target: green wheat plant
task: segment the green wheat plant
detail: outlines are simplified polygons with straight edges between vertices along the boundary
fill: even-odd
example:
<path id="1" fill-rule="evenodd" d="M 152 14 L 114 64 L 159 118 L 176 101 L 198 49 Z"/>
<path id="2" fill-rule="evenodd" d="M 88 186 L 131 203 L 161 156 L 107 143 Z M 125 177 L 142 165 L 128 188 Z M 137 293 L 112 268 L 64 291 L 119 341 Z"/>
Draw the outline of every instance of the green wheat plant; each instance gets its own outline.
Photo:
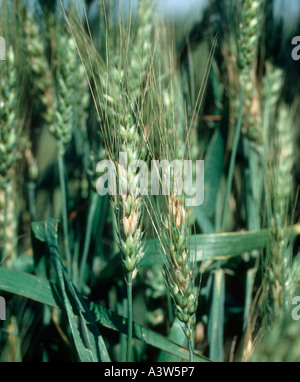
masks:
<path id="1" fill-rule="evenodd" d="M 5 362 L 58 361 L 85 362 L 180 362 L 299 361 L 297 305 L 299 290 L 299 171 L 296 159 L 299 155 L 299 94 L 297 66 L 290 59 L 290 43 L 277 25 L 270 0 L 249 0 L 208 2 L 199 20 L 172 20 L 154 0 L 107 2 L 103 0 L 37 1 L 33 2 L 2 0 L 0 4 L 0 36 L 5 38 L 6 60 L 0 62 L 0 295 L 6 300 L 6 320 L 0 320 L 0 360 Z M 204 199 L 201 205 L 188 204 L 198 178 L 196 161 L 204 160 Z M 185 166 L 187 159 L 193 163 L 192 169 Z"/>

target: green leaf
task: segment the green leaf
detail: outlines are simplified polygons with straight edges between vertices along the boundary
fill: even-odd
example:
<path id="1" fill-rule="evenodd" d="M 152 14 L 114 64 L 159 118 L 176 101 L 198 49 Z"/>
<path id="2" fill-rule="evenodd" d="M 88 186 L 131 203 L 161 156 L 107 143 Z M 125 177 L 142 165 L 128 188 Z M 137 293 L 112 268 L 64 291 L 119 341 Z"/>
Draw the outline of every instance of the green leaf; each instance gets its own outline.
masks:
<path id="1" fill-rule="evenodd" d="M 0 291 L 3 291 L 22 296 L 52 307 L 62 307 L 62 301 L 56 285 L 46 280 L 36 276 L 22 272 L 4 268 L 0 268 Z"/>
<path id="2" fill-rule="evenodd" d="M 188 360 L 189 358 L 188 350 L 176 342 L 174 342 L 167 338 L 161 335 L 134 322 L 133 325 L 133 337 L 176 356 L 182 359 Z M 91 303 L 90 308 L 96 316 L 96 320 L 103 325 L 112 329 L 117 330 L 122 333 L 127 333 L 127 319 L 108 310 L 102 306 Z M 194 354 L 194 361 L 203 362 L 209 361 L 204 357 Z"/>
<path id="3" fill-rule="evenodd" d="M 172 326 L 167 337 L 171 340 L 175 341 L 182 346 L 185 346 L 187 343 L 187 339 L 182 329 L 182 325 L 179 320 L 176 317 L 173 322 Z M 157 362 L 180 362 L 180 358 L 177 357 L 172 354 L 168 353 L 164 351 L 161 351 L 158 358 Z"/>
<path id="4" fill-rule="evenodd" d="M 205 196 L 203 205 L 196 208 L 204 209 L 208 217 L 211 217 L 213 214 L 220 182 L 223 171 L 224 161 L 224 155 L 225 149 L 224 140 L 221 133 L 219 127 L 215 132 L 210 142 L 204 159 L 205 165 L 205 185 L 204 194 Z"/>
<path id="5" fill-rule="evenodd" d="M 18 256 L 9 267 L 10 268 L 17 271 L 21 271 L 25 272 L 30 273 L 34 272 L 34 263 L 33 256 L 27 253 L 23 253 L 19 255 Z"/>
<path id="6" fill-rule="evenodd" d="M 193 235 L 190 240 L 191 244 L 191 254 L 196 254 L 196 261 L 209 260 L 223 260 L 231 258 L 256 249 L 262 249 L 268 244 L 269 238 L 269 230 L 259 230 L 261 231 L 216 234 L 198 235 Z M 156 239 L 146 241 L 147 252 L 141 262 L 141 266 L 152 266 L 158 262 L 163 263 L 163 259 L 159 251 L 159 241 Z"/>
<path id="7" fill-rule="evenodd" d="M 48 281 L 32 275 L 2 268 L 0 268 L 0 290 L 20 295 L 45 304 L 63 309 L 64 306 L 59 294 L 57 291 L 58 289 L 56 285 Z M 171 341 L 157 333 L 145 328 L 134 322 L 133 329 L 133 337 L 142 341 L 150 345 L 175 355 L 185 360 L 188 360 L 188 350 L 184 348 L 175 342 Z M 91 303 L 90 308 L 97 319 L 98 323 L 108 328 L 119 331 L 122 333 L 127 333 L 127 320 L 121 316 L 97 304 Z M 209 361 L 205 357 L 195 354 L 195 361 L 204 362 Z"/>
<path id="8" fill-rule="evenodd" d="M 83 362 L 93 362 L 102 361 L 106 362 L 110 360 L 104 341 L 86 305 L 70 279 L 61 260 L 58 249 L 58 221 L 54 219 L 48 219 L 44 222 L 36 222 L 32 224 L 33 232 L 37 239 L 43 242 L 47 242 L 50 254 L 56 271 L 65 309 L 67 313 L 68 318 L 75 345 L 80 359 Z M 81 320 L 84 338 L 84 342 L 83 340 L 77 326 L 75 315 L 73 311 L 73 305 L 78 313 Z M 69 296 L 73 298 L 71 303 Z"/>

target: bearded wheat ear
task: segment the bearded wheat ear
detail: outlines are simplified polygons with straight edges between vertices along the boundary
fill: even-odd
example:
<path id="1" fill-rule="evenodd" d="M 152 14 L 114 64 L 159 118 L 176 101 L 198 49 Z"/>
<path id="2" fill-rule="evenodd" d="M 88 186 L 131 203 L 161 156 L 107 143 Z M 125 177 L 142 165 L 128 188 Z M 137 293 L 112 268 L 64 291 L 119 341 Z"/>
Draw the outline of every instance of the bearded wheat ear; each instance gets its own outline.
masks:
<path id="1" fill-rule="evenodd" d="M 139 23 L 133 46 L 128 45 L 128 51 L 125 56 L 121 54 L 114 61 L 118 62 L 117 66 L 108 67 L 108 81 L 102 80 L 101 86 L 103 90 L 103 96 L 100 102 L 102 122 L 104 126 L 104 136 L 107 152 L 114 162 L 117 172 L 117 188 L 126 191 L 121 195 L 117 194 L 112 200 L 113 207 L 116 217 L 117 231 L 125 281 L 127 285 L 128 317 L 127 361 L 131 361 L 132 345 L 132 284 L 137 275 L 140 262 L 144 254 L 144 236 L 142 227 L 143 217 L 143 207 L 144 199 L 142 195 L 135 192 L 138 188 L 137 171 L 130 173 L 126 170 L 137 160 L 144 160 L 147 155 L 143 134 L 143 123 L 141 119 L 141 107 L 146 77 L 151 61 L 153 48 L 150 41 L 152 32 L 151 5 L 150 0 L 142 0 L 139 5 Z M 119 152 L 126 153 L 127 163 L 119 162 Z M 125 37 L 121 44 L 127 45 Z"/>
<path id="2" fill-rule="evenodd" d="M 164 232 L 164 249 L 166 257 L 164 273 L 167 286 L 174 305 L 176 317 L 182 322 L 184 334 L 188 340 L 189 346 L 189 358 L 192 363 L 194 346 L 193 342 L 194 330 L 196 322 L 196 313 L 198 302 L 199 290 L 195 285 L 195 264 L 191 256 L 188 239 L 191 230 L 190 217 L 190 210 L 184 205 L 184 198 L 177 196 L 174 190 L 175 186 L 174 174 L 171 174 L 171 192 L 167 199 L 167 203 L 165 215 Z M 180 143 L 175 150 L 176 157 L 180 157 L 181 162 L 183 162 Z"/>
<path id="3" fill-rule="evenodd" d="M 287 227 L 290 223 L 287 219 L 291 212 L 291 208 L 293 184 L 293 179 L 292 172 L 294 163 L 293 158 L 294 154 L 293 141 L 293 122 L 288 107 L 280 99 L 284 81 L 284 72 L 267 61 L 263 85 L 263 95 L 265 107 L 264 114 L 265 112 L 265 142 L 272 142 L 273 144 L 265 146 L 266 156 L 270 164 L 270 169 L 266 177 L 269 182 L 266 187 L 271 190 L 267 196 L 269 212 L 270 238 L 270 248 L 266 255 L 264 270 L 266 274 L 266 281 L 263 285 L 265 294 L 264 301 L 267 311 L 274 317 L 278 312 L 282 312 L 282 306 L 286 310 L 287 306 L 293 296 L 293 292 L 297 282 L 294 282 L 295 276 L 292 270 L 292 257 Z"/>
<path id="4" fill-rule="evenodd" d="M 235 64 L 233 57 L 227 56 L 227 62 L 231 76 L 230 81 L 231 106 L 230 117 L 230 125 L 237 126 L 235 134 L 240 134 L 237 132 L 239 125 L 239 114 L 242 115 L 241 131 L 252 144 L 252 148 L 259 153 L 263 142 L 263 133 L 259 90 L 257 84 L 256 66 L 257 60 L 258 44 L 261 32 L 264 13 L 264 0 L 242 0 L 237 2 L 238 10 L 238 23 L 236 33 L 235 45 L 233 39 L 229 40 L 229 49 L 235 51 L 238 58 Z M 243 92 L 243 105 L 241 105 L 241 96 Z"/>
<path id="5" fill-rule="evenodd" d="M 135 124 L 132 117 L 128 115 L 125 119 L 125 125 L 120 124 L 121 145 L 122 149 L 126 152 L 128 160 L 128 168 L 133 160 L 145 160 L 147 155 L 142 129 L 143 122 L 140 119 L 140 106 L 143 102 L 141 99 L 143 96 L 146 77 L 151 63 L 153 48 L 151 42 L 151 36 L 153 28 L 151 16 L 151 2 L 148 0 L 142 0 L 139 5 L 139 19 L 141 23 L 138 28 L 135 44 L 132 50 L 129 54 L 129 60 L 128 84 L 129 92 L 130 111 L 131 115 L 138 119 Z M 128 313 L 128 331 L 127 354 L 127 361 L 131 361 L 132 323 L 132 283 L 137 274 L 139 264 L 144 254 L 144 246 L 145 244 L 142 226 L 143 218 L 143 207 L 144 199 L 142 195 L 137 196 L 133 194 L 126 196 L 119 197 L 118 206 L 120 227 L 120 248 L 127 287 Z M 132 190 L 136 190 L 138 186 L 135 179 L 135 174 L 127 174 L 127 183 Z M 119 182 L 122 182 L 124 169 L 119 166 Z"/>
<path id="6" fill-rule="evenodd" d="M 182 201 L 177 196 L 173 195 L 168 198 L 168 203 L 165 234 L 166 238 L 164 247 L 166 255 L 165 278 L 170 294 L 174 303 L 175 313 L 176 317 L 183 323 L 183 330 L 189 342 L 190 361 L 193 362 L 193 333 L 196 321 L 196 313 L 198 302 L 199 291 L 195 284 L 195 265 L 191 258 L 187 238 L 189 230 L 189 224 L 186 210 Z"/>
<path id="7" fill-rule="evenodd" d="M 16 224 L 14 206 L 16 202 L 12 199 L 14 194 L 15 186 L 13 179 L 14 165 L 18 155 L 19 131 L 20 122 L 17 115 L 18 101 L 17 74 L 16 61 L 13 49 L 10 45 L 7 52 L 6 63 L 1 65 L 0 100 L 0 191 L 0 197 L 1 209 L 0 224 L 2 228 L 2 256 L 1 261 L 13 261 L 16 254 Z"/>
<path id="8" fill-rule="evenodd" d="M 195 263 L 190 251 L 189 237 L 191 230 L 190 218 L 191 212 L 185 204 L 184 197 L 180 195 L 177 182 L 182 183 L 185 174 L 180 175 L 181 179 L 175 178 L 175 168 L 170 175 L 170 189 L 168 195 L 155 198 L 153 212 L 157 224 L 160 228 L 154 227 L 162 246 L 164 264 L 163 275 L 174 309 L 175 315 L 181 323 L 183 331 L 188 341 L 189 347 L 189 360 L 193 361 L 194 346 L 193 341 L 199 290 L 195 284 Z M 179 74 L 176 70 L 171 58 L 160 51 L 162 69 L 166 69 L 167 76 L 162 80 L 163 76 L 156 75 L 153 81 L 163 81 L 152 88 L 161 89 L 160 94 L 155 93 L 154 97 L 159 106 L 160 117 L 158 129 L 160 141 L 158 149 L 154 149 L 158 142 L 155 138 L 151 152 L 158 152 L 159 157 L 177 161 L 183 166 L 183 161 L 190 149 L 190 141 L 191 137 L 187 128 L 185 104 L 184 98 L 180 88 Z M 159 216 L 155 214 L 159 210 Z"/>
<path id="9" fill-rule="evenodd" d="M 254 147 L 263 145 L 263 135 L 260 111 L 259 102 L 259 95 L 256 84 L 256 61 L 258 49 L 258 43 L 261 31 L 264 12 L 264 1 L 260 0 L 245 0 L 239 4 L 241 4 L 240 15 L 239 20 L 237 41 L 238 47 L 238 64 L 240 72 L 240 87 L 243 81 L 245 88 L 244 92 L 243 125 L 242 132 L 246 135 L 248 139 L 254 143 Z"/>
<path id="10" fill-rule="evenodd" d="M 231 124 L 235 125 L 238 121 L 239 107 L 239 90 L 244 85 L 244 98 L 243 127 L 242 132 L 252 141 L 260 145 L 262 144 L 262 133 L 257 122 L 257 107 L 253 104 L 258 101 L 257 97 L 256 80 L 256 61 L 258 49 L 258 44 L 261 31 L 264 12 L 264 0 L 241 0 L 236 3 L 237 7 L 237 24 L 235 36 L 228 36 L 227 47 L 229 53 L 226 57 L 228 67 L 229 83 L 231 97 Z M 237 55 L 237 61 L 235 58 Z"/>
<path id="11" fill-rule="evenodd" d="M 291 208 L 293 184 L 292 170 L 293 168 L 293 125 L 289 110 L 285 104 L 279 104 L 278 117 L 275 127 L 274 149 L 272 161 L 275 165 L 271 171 L 271 183 L 272 187 L 271 204 L 271 212 L 270 229 L 271 239 L 270 252 L 266 261 L 267 282 L 265 285 L 265 292 L 269 297 L 266 296 L 266 304 L 273 303 L 271 310 L 273 314 L 288 309 L 288 305 L 293 295 L 293 289 L 296 285 L 292 285 L 290 278 L 290 270 L 292 267 L 292 254 L 289 245 L 289 236 L 287 230 L 289 223 L 288 218 Z"/>
<path id="12" fill-rule="evenodd" d="M 151 12 L 147 12 L 139 23 L 138 28 L 139 32 L 134 40 L 135 47 L 129 43 L 127 25 L 119 24 L 120 36 L 120 53 L 116 48 L 113 53 L 114 57 L 109 52 L 106 63 L 101 58 L 96 51 L 92 41 L 92 36 L 86 36 L 81 23 L 78 35 L 79 49 L 83 49 L 87 53 L 86 57 L 81 56 L 87 71 L 91 71 L 91 76 L 95 86 L 95 92 L 90 85 L 95 105 L 106 153 L 115 166 L 116 172 L 117 193 L 111 197 L 112 206 L 116 219 L 116 233 L 118 237 L 118 245 L 120 250 L 124 277 L 127 286 L 128 300 L 128 325 L 127 348 L 127 360 L 131 360 L 132 344 L 132 284 L 137 275 L 139 265 L 144 253 L 144 238 L 142 226 L 144 196 L 134 193 L 138 188 L 136 177 L 137 172 L 127 173 L 127 169 L 135 160 L 146 159 L 147 152 L 144 142 L 144 128 L 142 119 L 141 104 L 143 102 L 144 88 L 147 73 L 152 55 L 152 42 L 146 42 L 152 27 Z M 143 70 L 138 79 L 135 77 L 138 64 L 144 59 Z M 119 155 L 122 151 L 127 157 L 127 163 L 119 163 Z M 119 188 L 127 189 L 126 184 L 134 192 L 119 194 Z M 148 0 L 140 2 L 139 7 L 149 7 L 151 2 Z M 111 50 L 112 44 L 108 34 L 107 48 Z M 140 28 L 147 27 L 147 34 L 141 32 Z M 73 28 L 78 31 L 78 26 L 76 21 Z M 143 48 L 143 50 L 136 49 L 137 45 Z"/>
<path id="13" fill-rule="evenodd" d="M 240 94 L 237 98 L 239 102 L 234 104 L 232 109 L 236 123 L 229 166 L 226 188 L 224 203 L 224 207 L 221 225 L 221 231 L 224 232 L 226 228 L 226 222 L 230 192 L 232 187 L 233 175 L 239 140 L 242 131 L 249 140 L 253 142 L 252 148 L 260 153 L 263 140 L 263 130 L 261 124 L 261 120 L 258 94 L 256 88 L 252 85 L 256 83 L 256 72 L 255 61 L 262 22 L 264 1 L 256 0 L 240 0 L 238 3 L 239 7 L 238 12 L 238 24 L 236 34 L 236 41 L 238 57 L 237 63 L 238 67 L 235 70 L 239 78 L 238 87 Z M 233 89 L 233 94 L 235 93 L 235 89 Z M 247 109 L 244 105 L 248 105 Z"/>
<path id="14" fill-rule="evenodd" d="M 59 31 L 57 37 L 56 45 L 57 53 L 57 83 L 54 102 L 54 115 L 53 122 L 49 128 L 56 140 L 58 148 L 58 160 L 60 187 L 61 187 L 63 208 L 62 214 L 64 237 L 64 245 L 68 271 L 71 275 L 71 253 L 69 239 L 67 204 L 67 196 L 64 169 L 64 157 L 65 151 L 72 138 L 75 122 L 78 121 L 78 112 L 80 112 L 82 118 L 81 122 L 85 123 L 87 118 L 85 111 L 88 105 L 87 92 L 87 86 L 85 83 L 85 71 L 78 57 L 76 44 L 73 38 L 69 37 L 63 32 Z"/>
<path id="15" fill-rule="evenodd" d="M 268 175 L 271 192 L 270 198 L 271 210 L 269 223 L 270 229 L 270 245 L 263 263 L 263 301 L 264 317 L 263 322 L 265 329 L 258 337 L 258 342 L 255 348 L 251 361 L 268 362 L 276 361 L 281 362 L 288 362 L 299 361 L 299 347 L 297 339 L 299 324 L 293 316 L 292 302 L 294 297 L 298 295 L 300 279 L 299 274 L 299 253 L 294 258 L 290 235 L 287 228 L 290 224 L 291 207 L 294 187 L 292 170 L 294 165 L 293 128 L 293 121 L 288 105 L 278 101 L 281 90 L 274 82 L 272 87 L 266 88 L 269 98 L 270 121 L 273 128 L 270 132 L 269 137 L 274 147 L 270 150 L 269 155 L 272 167 Z M 269 81 L 276 78 L 282 85 L 282 71 L 270 65 L 267 71 L 266 83 L 271 85 Z M 279 341 L 282 346 L 277 346 Z"/>
<path id="16" fill-rule="evenodd" d="M 45 47 L 41 38 L 41 35 L 38 24 L 34 17 L 27 11 L 25 14 L 24 25 L 26 53 L 29 65 L 33 75 L 33 84 L 36 91 L 44 108 L 43 117 L 46 122 L 50 125 L 52 125 L 54 117 L 54 103 L 53 80 L 49 63 L 48 63 L 45 52 Z"/>
<path id="17" fill-rule="evenodd" d="M 140 77 L 133 82 L 131 80 L 135 75 L 137 68 L 137 64 L 141 58 L 136 48 L 129 53 L 130 57 L 129 64 L 125 71 L 118 67 L 108 70 L 108 84 L 103 95 L 102 106 L 103 121 L 107 134 L 112 133 L 113 135 L 110 140 L 106 140 L 107 151 L 115 163 L 118 177 L 117 181 L 119 188 L 127 189 L 127 185 L 130 190 L 138 190 L 138 183 L 136 179 L 136 174 L 127 172 L 127 168 L 136 160 L 144 160 L 146 156 L 146 151 L 143 143 L 142 122 L 138 114 L 140 110 L 136 110 L 136 101 L 142 94 L 142 88 L 144 81 L 144 77 Z M 128 195 L 116 195 L 113 201 L 114 208 L 117 218 L 120 242 L 119 242 L 126 282 L 131 285 L 137 274 L 137 269 L 143 253 L 143 235 L 141 227 L 143 196 L 132 193 Z M 118 155 L 120 151 L 127 154 L 127 163 L 119 163 L 119 159 Z M 149 49 L 147 61 L 144 65 L 144 69 L 143 76 L 147 71 L 151 52 L 148 44 Z M 141 39 L 142 33 L 137 36 L 136 45 L 145 44 Z M 111 126 L 115 127 L 110 133 Z"/>
<path id="18" fill-rule="evenodd" d="M 284 81 L 284 75 L 283 70 L 275 66 L 270 62 L 266 62 L 265 67 L 265 74 L 263 80 L 263 88 L 262 95 L 264 106 L 264 142 L 268 142 L 271 133 L 270 126 L 275 125 L 276 121 L 276 111 L 282 90 Z"/>

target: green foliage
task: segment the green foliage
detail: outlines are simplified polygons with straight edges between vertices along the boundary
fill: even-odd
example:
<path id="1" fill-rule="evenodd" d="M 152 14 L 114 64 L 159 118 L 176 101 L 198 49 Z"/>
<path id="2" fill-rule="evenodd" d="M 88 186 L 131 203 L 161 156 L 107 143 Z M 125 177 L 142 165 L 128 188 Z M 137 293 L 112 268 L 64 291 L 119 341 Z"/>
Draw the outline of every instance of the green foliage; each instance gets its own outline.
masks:
<path id="1" fill-rule="evenodd" d="M 297 153 L 295 127 L 299 117 L 298 96 L 292 101 L 285 91 L 287 73 L 267 51 L 265 35 L 269 20 L 264 1 L 242 0 L 229 7 L 218 28 L 218 40 L 213 20 L 205 36 L 193 29 L 189 35 L 180 36 L 162 19 L 150 0 L 140 0 L 137 15 L 127 19 L 125 13 L 117 16 L 99 0 L 99 28 L 88 24 L 71 0 L 68 8 L 61 10 L 59 1 L 45 4 L 36 12 L 27 9 L 26 2 L 13 2 L 2 0 L 0 34 L 7 39 L 7 60 L 0 63 L 0 292 L 7 301 L 7 320 L 0 322 L 0 361 L 50 361 L 63 360 L 76 362 L 143 361 L 171 362 L 182 361 L 299 361 L 299 347 L 296 342 L 300 327 L 291 319 L 292 303 L 300 281 L 297 237 L 300 232 L 296 195 L 295 157 Z M 97 161 L 111 159 L 115 165 L 116 188 L 128 184 L 131 190 L 139 188 L 138 169 L 129 174 L 126 167 L 140 159 L 150 165 L 151 159 L 183 162 L 188 159 L 205 161 L 204 204 L 188 208 L 184 196 L 177 196 L 174 172 L 170 173 L 170 195 L 101 195 L 97 193 L 98 178 L 105 172 L 98 172 Z M 119 152 L 127 153 L 128 163 L 119 163 Z M 228 14 L 237 15 L 236 23 L 229 25 Z"/>

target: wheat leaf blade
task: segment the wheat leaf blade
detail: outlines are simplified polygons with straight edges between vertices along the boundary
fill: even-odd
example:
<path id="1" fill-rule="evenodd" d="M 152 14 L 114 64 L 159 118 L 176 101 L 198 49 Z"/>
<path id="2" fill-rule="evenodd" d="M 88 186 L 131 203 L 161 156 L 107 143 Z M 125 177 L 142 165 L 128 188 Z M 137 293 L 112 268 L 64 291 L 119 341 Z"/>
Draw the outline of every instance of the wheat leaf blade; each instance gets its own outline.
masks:
<path id="1" fill-rule="evenodd" d="M 0 268 L 0 291 L 4 291 L 22 296 L 50 306 L 62 308 L 63 306 L 61 299 L 57 291 L 58 289 L 54 283 L 26 273 Z M 150 330 L 149 330 L 134 322 L 133 327 L 133 337 L 134 337 L 150 345 L 175 355 L 183 359 L 188 360 L 188 351 L 184 348 L 176 343 Z M 90 308 L 97 316 L 97 322 L 107 328 L 120 331 L 127 334 L 127 324 L 123 317 L 97 304 L 91 303 Z M 201 362 L 208 362 L 206 358 L 196 355 L 193 360 Z"/>

